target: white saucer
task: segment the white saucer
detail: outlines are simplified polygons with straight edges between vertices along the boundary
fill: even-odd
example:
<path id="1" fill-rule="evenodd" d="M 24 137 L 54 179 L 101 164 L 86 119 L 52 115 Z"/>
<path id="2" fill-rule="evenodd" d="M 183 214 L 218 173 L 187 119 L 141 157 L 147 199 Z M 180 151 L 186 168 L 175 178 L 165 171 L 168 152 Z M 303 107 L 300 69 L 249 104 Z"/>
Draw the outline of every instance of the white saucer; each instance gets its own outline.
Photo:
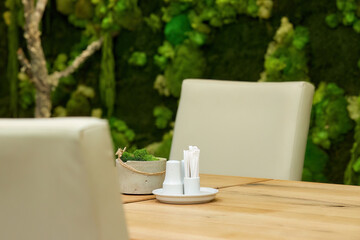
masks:
<path id="1" fill-rule="evenodd" d="M 205 187 L 201 187 L 200 189 L 200 193 L 195 195 L 185 195 L 181 194 L 172 195 L 164 193 L 162 187 L 161 189 L 157 189 L 152 192 L 156 197 L 158 201 L 165 203 L 176 204 L 191 204 L 204 203 L 212 201 L 215 197 L 215 196 L 218 191 L 217 189 Z"/>

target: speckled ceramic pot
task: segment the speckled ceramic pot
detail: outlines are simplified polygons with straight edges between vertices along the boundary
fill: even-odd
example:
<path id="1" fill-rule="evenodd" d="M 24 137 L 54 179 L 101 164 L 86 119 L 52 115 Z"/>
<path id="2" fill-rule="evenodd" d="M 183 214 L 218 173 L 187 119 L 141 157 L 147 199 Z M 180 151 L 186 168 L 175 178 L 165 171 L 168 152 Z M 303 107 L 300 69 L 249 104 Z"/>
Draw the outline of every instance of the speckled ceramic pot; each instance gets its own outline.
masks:
<path id="1" fill-rule="evenodd" d="M 116 165 L 118 173 L 120 189 L 120 192 L 126 194 L 152 194 L 152 191 L 159 188 L 162 188 L 163 180 L 164 182 L 165 173 L 160 174 L 156 175 L 148 175 L 136 172 L 123 166 L 117 161 Z M 126 164 L 131 167 L 141 172 L 148 173 L 155 173 L 164 172 L 166 168 L 166 159 L 160 158 L 159 157 L 159 161 L 127 161 Z"/>

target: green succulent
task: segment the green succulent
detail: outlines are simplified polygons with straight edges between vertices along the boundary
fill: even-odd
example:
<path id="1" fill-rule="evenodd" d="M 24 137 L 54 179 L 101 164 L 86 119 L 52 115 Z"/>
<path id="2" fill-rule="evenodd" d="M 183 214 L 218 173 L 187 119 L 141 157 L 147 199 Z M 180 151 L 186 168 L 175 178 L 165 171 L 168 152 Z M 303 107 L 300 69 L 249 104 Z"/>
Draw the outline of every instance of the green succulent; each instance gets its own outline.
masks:
<path id="1" fill-rule="evenodd" d="M 148 153 L 146 149 L 140 149 L 136 150 L 132 153 L 126 152 L 126 151 L 122 153 L 121 159 L 123 162 L 132 161 L 155 161 L 159 160 L 159 159 Z"/>

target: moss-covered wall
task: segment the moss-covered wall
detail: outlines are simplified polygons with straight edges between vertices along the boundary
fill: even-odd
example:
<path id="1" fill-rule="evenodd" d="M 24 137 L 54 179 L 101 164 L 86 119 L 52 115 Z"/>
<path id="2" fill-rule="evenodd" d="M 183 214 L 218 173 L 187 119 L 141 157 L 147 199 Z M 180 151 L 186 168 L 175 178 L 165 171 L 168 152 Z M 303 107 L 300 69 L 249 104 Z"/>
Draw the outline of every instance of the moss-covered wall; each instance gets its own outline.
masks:
<path id="1" fill-rule="evenodd" d="M 292 0 L 272 0 L 271 17 L 260 13 L 259 7 L 254 0 L 238 0 L 237 13 L 231 4 L 226 7 L 219 7 L 215 1 L 166 1 L 160 0 L 148 1 L 142 0 L 116 1 L 117 5 L 100 10 L 100 5 L 106 6 L 107 0 L 100 0 L 93 6 L 88 0 L 76 1 L 91 7 L 88 13 L 94 13 L 85 20 L 76 17 L 77 12 L 64 14 L 59 12 L 56 6 L 57 0 L 51 0 L 46 10 L 41 26 L 43 45 L 50 72 L 58 69 L 61 64 L 68 64 L 88 43 L 90 39 L 106 33 L 112 35 L 112 50 L 114 58 L 115 88 L 115 101 L 113 115 L 110 122 L 115 143 L 119 145 L 129 145 L 135 147 L 146 147 L 166 157 L 171 141 L 171 131 L 176 112 L 181 80 L 188 77 L 246 81 L 258 81 L 265 72 L 269 80 L 279 75 L 284 79 L 311 81 L 318 89 L 322 82 L 336 84 L 344 92 L 331 85 L 322 89 L 318 94 L 320 100 L 315 104 L 310 131 L 306 165 L 307 180 L 343 183 L 345 169 L 352 158 L 356 160 L 357 153 L 350 151 L 354 145 L 355 121 L 347 116 L 345 96 L 360 96 L 360 70 L 358 64 L 360 57 L 360 35 L 350 25 L 340 24 L 330 27 L 325 20 L 330 14 L 339 13 L 339 2 L 353 0 L 320 0 L 314 1 Z M 101 66 L 102 52 L 98 51 L 81 66 L 71 77 L 61 80 L 60 84 L 53 96 L 53 114 L 58 116 L 67 111 L 68 115 L 89 115 L 92 109 L 102 108 L 104 118 L 109 110 L 104 104 L 99 86 L 99 76 L 103 75 Z M 19 116 L 32 117 L 34 104 L 31 99 L 34 89 L 23 83 L 19 100 L 20 110 Z M 12 116 L 9 109 L 9 80 L 2 73 L 0 80 L 0 117 Z M 5 73 L 8 52 L 7 37 L 7 28 L 2 18 L 0 24 L 0 72 Z M 289 30 L 286 40 L 277 42 L 278 52 L 269 53 L 269 47 L 281 26 L 282 18 L 286 16 L 295 29 Z M 341 119 L 325 111 L 341 105 L 343 109 Z M 80 83 L 94 90 L 95 95 L 87 94 L 78 89 Z M 215 19 L 209 19 L 209 13 L 204 11 L 205 6 L 210 8 Z M 67 60 L 59 63 L 59 56 L 62 52 Z M 6 11 L 3 1 L 0 5 L 0 14 Z M 275 74 L 269 72 L 284 64 L 286 69 L 276 69 Z M 294 70 L 304 75 L 293 76 Z M 20 46 L 26 47 L 20 36 Z"/>
<path id="2" fill-rule="evenodd" d="M 273 15 L 275 23 L 283 16 L 288 16 L 289 20 L 295 25 L 302 25 L 308 27 L 310 34 L 310 39 L 308 52 L 309 60 L 309 75 L 313 83 L 317 85 L 322 81 L 333 82 L 342 88 L 350 95 L 358 95 L 360 90 L 359 86 L 360 72 L 357 63 L 360 57 L 360 35 L 354 31 L 351 27 L 341 25 L 334 29 L 330 28 L 325 21 L 326 16 L 337 11 L 336 5 L 336 1 L 319 0 L 317 1 L 306 1 L 296 0 L 294 1 L 275 1 Z"/>
<path id="3" fill-rule="evenodd" d="M 0 21 L 0 74 L 1 72 L 0 79 L 0 106 L 1 104 L 0 111 L 0 117 L 4 117 L 8 115 L 8 106 L 7 106 L 9 102 L 9 84 L 6 77 L 7 59 L 8 54 L 7 51 L 7 28 L 5 23 L 2 18 Z M 1 0 L 0 5 L 0 15 L 2 15 L 5 11 L 5 2 Z"/>
<path id="4" fill-rule="evenodd" d="M 206 65 L 206 69 L 204 74 L 204 78 L 229 80 L 250 81 L 258 81 L 260 73 L 263 71 L 264 55 L 266 51 L 268 43 L 272 40 L 273 35 L 276 29 L 269 24 L 268 22 L 243 16 L 240 16 L 236 22 L 215 30 L 211 35 L 212 45 L 204 47 L 204 53 L 207 60 Z"/>
<path id="5" fill-rule="evenodd" d="M 356 33 L 351 27 L 341 25 L 334 29 L 330 28 L 326 23 L 325 19 L 328 14 L 337 12 L 336 1 L 328 1 L 324 0 L 314 1 L 305 1 L 297 0 L 295 1 L 278 1 L 274 8 L 274 17 L 288 16 L 291 22 L 295 25 L 302 25 L 308 27 L 310 34 L 310 40 L 308 49 L 309 69 L 309 75 L 312 83 L 314 83 L 317 87 L 320 82 L 330 82 L 335 83 L 345 91 L 349 95 L 359 95 L 360 91 L 360 70 L 357 64 L 360 57 L 360 34 Z M 343 182 L 345 169 L 350 158 L 350 150 L 352 147 L 354 139 L 354 132 L 351 131 L 336 141 L 327 151 L 329 158 L 327 165 L 324 171 L 329 181 L 339 183 Z"/>
<path id="6" fill-rule="evenodd" d="M 145 52 L 147 56 L 153 56 L 156 52 L 158 46 L 162 44 L 163 38 L 162 34 L 154 34 L 151 29 L 143 25 L 135 32 L 127 30 L 122 31 L 115 39 L 116 74 L 117 78 L 116 95 L 115 115 L 126 121 L 131 128 L 136 132 L 138 136 L 139 144 L 144 146 L 152 142 L 155 136 L 159 141 L 162 135 L 154 127 L 153 107 L 160 104 L 162 99 L 153 87 L 155 78 L 159 73 L 159 69 L 150 59 L 145 67 L 133 66 L 127 62 L 133 52 L 138 51 Z"/>

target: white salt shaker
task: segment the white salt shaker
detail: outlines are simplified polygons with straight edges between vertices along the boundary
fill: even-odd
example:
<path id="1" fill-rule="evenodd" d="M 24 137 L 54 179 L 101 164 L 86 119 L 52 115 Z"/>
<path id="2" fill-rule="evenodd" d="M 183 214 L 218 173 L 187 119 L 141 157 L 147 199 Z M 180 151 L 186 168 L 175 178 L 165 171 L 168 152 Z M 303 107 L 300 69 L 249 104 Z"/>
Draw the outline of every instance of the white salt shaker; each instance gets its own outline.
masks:
<path id="1" fill-rule="evenodd" d="M 176 195 L 179 194 L 183 194 L 183 181 L 181 177 L 182 173 L 181 172 L 181 162 L 177 160 L 168 160 L 166 164 L 166 168 L 165 179 L 163 183 L 163 192 L 166 194 L 172 194 Z"/>

